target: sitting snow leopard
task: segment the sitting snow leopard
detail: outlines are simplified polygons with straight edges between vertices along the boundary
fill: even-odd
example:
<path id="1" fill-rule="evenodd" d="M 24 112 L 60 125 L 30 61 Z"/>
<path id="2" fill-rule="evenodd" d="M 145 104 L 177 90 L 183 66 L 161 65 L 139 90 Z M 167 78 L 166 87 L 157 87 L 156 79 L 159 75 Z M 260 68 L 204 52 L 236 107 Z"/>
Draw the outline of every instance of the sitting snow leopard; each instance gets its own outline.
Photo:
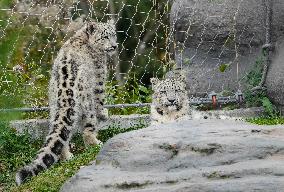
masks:
<path id="1" fill-rule="evenodd" d="M 152 88 L 154 92 L 152 98 L 151 110 L 151 114 L 152 124 L 166 123 L 177 120 L 179 118 L 184 117 L 184 118 L 188 116 L 190 112 L 189 107 L 189 101 L 187 93 L 186 88 L 185 78 L 183 74 L 172 74 L 174 75 L 169 75 L 166 79 L 162 80 L 158 80 L 157 78 L 151 78 Z"/>
<path id="2" fill-rule="evenodd" d="M 45 142 L 44 146 L 40 149 L 36 158 L 32 163 L 20 169 L 16 175 L 16 182 L 19 186 L 28 178 L 36 175 L 40 172 L 48 168 L 59 160 L 67 160 L 73 157 L 69 149 L 69 142 L 74 131 L 78 129 L 82 125 L 84 141 L 86 145 L 94 145 L 100 142 L 96 137 L 96 132 L 99 122 L 107 120 L 107 114 L 103 107 L 105 86 L 105 82 L 107 77 L 107 55 L 112 55 L 117 47 L 116 39 L 117 40 L 115 28 L 113 21 L 104 23 L 89 22 L 76 32 L 76 34 L 67 41 L 60 50 L 53 66 L 49 89 L 50 121 L 50 130 Z"/>

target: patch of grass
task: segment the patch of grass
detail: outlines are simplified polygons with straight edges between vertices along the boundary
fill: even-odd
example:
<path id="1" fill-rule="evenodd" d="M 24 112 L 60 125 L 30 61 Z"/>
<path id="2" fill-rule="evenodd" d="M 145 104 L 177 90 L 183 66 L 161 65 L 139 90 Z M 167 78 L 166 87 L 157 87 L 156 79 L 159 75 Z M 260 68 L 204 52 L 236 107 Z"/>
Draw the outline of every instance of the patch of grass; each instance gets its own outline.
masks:
<path id="1" fill-rule="evenodd" d="M 33 141 L 29 134 L 26 133 L 21 135 L 16 135 L 16 130 L 9 128 L 7 122 L 0 122 L 0 178 L 0 182 L 5 189 L 7 189 L 14 184 L 14 173 L 18 168 L 31 161 L 35 156 L 43 141 L 36 140 L 38 141 Z"/>
<path id="2" fill-rule="evenodd" d="M 263 125 L 271 125 L 284 124 L 284 117 L 256 117 L 258 118 L 254 118 L 246 119 L 246 121 L 254 124 Z"/>
<path id="3" fill-rule="evenodd" d="M 109 139 L 118 134 L 127 132 L 140 129 L 145 127 L 147 126 L 142 123 L 141 124 L 133 127 L 127 128 L 111 127 L 107 129 L 103 130 L 99 130 L 98 135 L 98 139 L 103 142 L 105 142 Z"/>
<path id="4" fill-rule="evenodd" d="M 0 122 L 8 122 L 12 120 L 18 120 L 23 119 L 23 113 L 21 112 L 0 112 Z"/>
<path id="5" fill-rule="evenodd" d="M 14 187 L 9 191 L 14 192 L 31 192 L 29 191 L 38 192 L 58 192 L 65 181 L 76 173 L 82 166 L 86 165 L 95 159 L 96 156 L 100 149 L 100 148 L 101 147 L 97 146 L 88 149 L 83 153 L 76 156 L 71 160 L 67 162 L 61 162 L 44 172 L 40 173 L 37 177 L 33 177 L 30 181 L 18 187 Z"/>
<path id="6" fill-rule="evenodd" d="M 10 128 L 6 122 L 0 122 L 0 187 L 1 191 L 21 191 L 25 192 L 28 191 L 39 192 L 46 191 L 50 192 L 54 191 L 58 191 L 65 181 L 76 173 L 80 167 L 86 165 L 93 160 L 94 160 L 96 155 L 99 151 L 99 146 L 87 149 L 85 149 L 82 137 L 80 134 L 75 134 L 71 141 L 71 150 L 75 157 L 71 160 L 67 162 L 60 162 L 56 164 L 49 169 L 32 178 L 30 181 L 21 186 L 17 187 L 15 183 L 15 174 L 18 169 L 24 165 L 32 161 L 36 155 L 42 144 L 42 140 L 32 140 L 31 136 L 27 133 L 20 135 L 16 134 L 16 130 Z M 115 127 L 99 131 L 98 138 L 105 143 L 107 140 L 120 133 L 126 132 L 139 129 L 146 126 L 142 123 L 140 125 L 126 129 Z"/>

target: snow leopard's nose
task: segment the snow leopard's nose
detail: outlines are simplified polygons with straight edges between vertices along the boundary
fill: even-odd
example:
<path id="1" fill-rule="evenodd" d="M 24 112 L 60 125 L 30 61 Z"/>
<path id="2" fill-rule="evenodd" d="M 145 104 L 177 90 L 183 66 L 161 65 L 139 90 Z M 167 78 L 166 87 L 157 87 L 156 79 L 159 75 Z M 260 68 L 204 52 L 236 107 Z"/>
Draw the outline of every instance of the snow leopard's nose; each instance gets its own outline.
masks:
<path id="1" fill-rule="evenodd" d="M 173 104 L 175 101 L 175 99 L 168 99 L 169 102 Z"/>

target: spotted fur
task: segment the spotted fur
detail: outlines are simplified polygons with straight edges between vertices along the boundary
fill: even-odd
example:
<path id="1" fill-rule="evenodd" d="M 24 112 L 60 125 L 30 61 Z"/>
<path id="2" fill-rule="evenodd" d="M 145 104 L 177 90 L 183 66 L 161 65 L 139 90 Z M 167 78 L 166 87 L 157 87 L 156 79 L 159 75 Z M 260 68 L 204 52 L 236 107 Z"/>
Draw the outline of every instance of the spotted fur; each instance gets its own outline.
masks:
<path id="1" fill-rule="evenodd" d="M 151 110 L 151 114 L 152 124 L 161 123 L 165 123 L 177 120 L 179 118 L 188 116 L 190 112 L 189 107 L 189 100 L 187 94 L 186 87 L 185 78 L 183 74 L 175 74 L 169 75 L 166 79 L 160 80 L 156 78 L 151 78 L 152 88 L 154 92 L 152 98 Z"/>
<path id="2" fill-rule="evenodd" d="M 107 55 L 113 53 L 117 47 L 115 27 L 113 22 L 101 23 L 89 22 L 70 39 L 65 43 L 59 52 L 53 66 L 49 89 L 50 121 L 50 131 L 46 139 L 44 146 L 40 150 L 35 160 L 30 164 L 20 169 L 16 175 L 16 181 L 18 185 L 22 184 L 28 178 L 36 175 L 40 172 L 48 168 L 59 160 L 67 160 L 73 157 L 69 150 L 69 142 L 74 131 L 81 127 L 83 132 L 83 137 L 86 145 L 94 145 L 100 142 L 96 137 L 96 132 L 98 127 L 98 123 L 107 119 L 107 113 L 103 107 L 105 86 L 105 81 L 107 77 L 107 67 L 106 63 Z"/>

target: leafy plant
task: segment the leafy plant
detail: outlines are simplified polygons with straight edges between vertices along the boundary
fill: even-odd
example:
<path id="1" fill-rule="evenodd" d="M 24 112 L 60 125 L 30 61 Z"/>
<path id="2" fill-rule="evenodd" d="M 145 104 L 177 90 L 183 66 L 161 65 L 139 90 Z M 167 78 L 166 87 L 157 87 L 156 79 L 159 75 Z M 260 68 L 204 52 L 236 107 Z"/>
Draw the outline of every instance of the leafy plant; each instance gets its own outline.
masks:
<path id="1" fill-rule="evenodd" d="M 255 106 L 261 106 L 265 109 L 265 113 L 263 117 L 248 119 L 247 121 L 252 123 L 261 124 L 266 124 L 270 125 L 274 124 L 283 123 L 283 119 L 278 115 L 280 115 L 276 107 L 269 99 L 265 91 L 251 92 L 251 88 L 258 86 L 260 82 L 262 77 L 263 65 L 265 61 L 265 53 L 263 53 L 261 57 L 258 58 L 253 68 L 254 69 L 250 71 L 246 77 L 246 81 L 248 85 L 249 85 L 247 90 L 245 92 L 245 96 L 246 104 L 248 107 Z"/>
<path id="2" fill-rule="evenodd" d="M 248 88 L 245 92 L 245 96 L 246 104 L 248 107 L 255 106 L 263 106 L 265 110 L 266 115 L 270 117 L 274 117 L 277 116 L 277 112 L 276 108 L 271 102 L 267 96 L 266 92 L 262 90 L 263 91 L 253 92 L 251 90 L 252 88 L 258 86 L 261 80 L 262 76 L 263 67 L 265 60 L 264 52 L 257 60 L 252 70 L 247 74 L 246 79 L 246 83 L 248 84 Z"/>
<path id="3" fill-rule="evenodd" d="M 230 67 L 230 64 L 221 64 L 219 67 L 219 71 L 223 73 Z"/>
<path id="4" fill-rule="evenodd" d="M 262 100 L 262 106 L 264 107 L 266 115 L 271 118 L 275 118 L 279 116 L 278 112 L 276 108 L 267 97 L 263 97 Z"/>
<path id="5" fill-rule="evenodd" d="M 124 85 L 120 85 L 115 81 L 110 82 L 107 84 L 106 91 L 107 94 L 106 99 L 106 104 L 115 104 L 136 103 L 146 103 L 151 102 L 151 96 L 152 90 L 138 83 L 139 82 L 137 78 L 135 73 L 131 73 L 129 77 L 126 81 Z M 144 107 L 140 108 L 136 107 L 130 107 L 126 108 L 122 108 L 118 109 L 118 108 L 109 109 L 109 113 L 112 115 L 119 115 L 117 114 L 123 115 L 134 114 L 132 113 L 142 114 L 149 113 L 149 107 Z"/>
<path id="6" fill-rule="evenodd" d="M 263 125 L 271 125 L 284 124 L 284 118 L 282 117 L 259 117 L 255 118 L 252 118 L 246 119 L 246 121 L 254 124 Z"/>

